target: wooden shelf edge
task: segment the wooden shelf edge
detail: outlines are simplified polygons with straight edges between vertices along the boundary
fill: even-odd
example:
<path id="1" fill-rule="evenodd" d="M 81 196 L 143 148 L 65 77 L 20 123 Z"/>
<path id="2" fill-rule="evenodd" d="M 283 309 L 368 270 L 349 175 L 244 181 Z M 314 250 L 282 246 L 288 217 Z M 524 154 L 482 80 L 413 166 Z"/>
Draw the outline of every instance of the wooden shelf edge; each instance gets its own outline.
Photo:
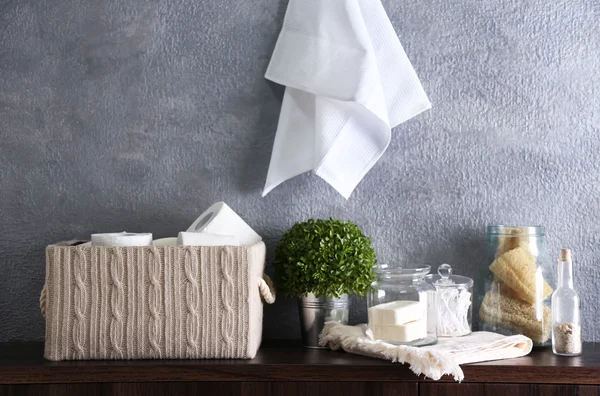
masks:
<path id="1" fill-rule="evenodd" d="M 120 361 L 84 361 L 48 362 L 42 358 L 42 343 L 22 345 L 0 344 L 0 384 L 87 383 L 110 382 L 149 382 L 276 381 L 353 381 L 432 382 L 422 376 L 418 377 L 405 365 L 340 352 L 307 350 L 294 345 L 268 346 L 262 349 L 255 360 L 156 360 Z M 593 347 L 586 355 L 574 359 L 554 357 L 550 351 L 537 351 L 524 358 L 467 365 L 462 366 L 465 376 L 464 383 L 551 384 L 600 385 L 600 348 Z M 445 376 L 440 382 L 455 382 L 451 377 Z"/>

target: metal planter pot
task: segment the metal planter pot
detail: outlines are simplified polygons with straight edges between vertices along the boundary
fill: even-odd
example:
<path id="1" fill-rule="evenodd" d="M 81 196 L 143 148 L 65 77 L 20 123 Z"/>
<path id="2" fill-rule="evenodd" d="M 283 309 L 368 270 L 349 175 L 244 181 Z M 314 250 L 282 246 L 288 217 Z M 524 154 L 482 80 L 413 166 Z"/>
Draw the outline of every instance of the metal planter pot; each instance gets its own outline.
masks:
<path id="1" fill-rule="evenodd" d="M 318 299 L 314 294 L 310 293 L 298 300 L 303 345 L 308 348 L 324 349 L 318 345 L 319 336 L 324 326 L 325 322 L 335 320 L 343 324 L 347 324 L 349 312 L 348 295 L 343 295 L 339 298 L 319 297 Z"/>

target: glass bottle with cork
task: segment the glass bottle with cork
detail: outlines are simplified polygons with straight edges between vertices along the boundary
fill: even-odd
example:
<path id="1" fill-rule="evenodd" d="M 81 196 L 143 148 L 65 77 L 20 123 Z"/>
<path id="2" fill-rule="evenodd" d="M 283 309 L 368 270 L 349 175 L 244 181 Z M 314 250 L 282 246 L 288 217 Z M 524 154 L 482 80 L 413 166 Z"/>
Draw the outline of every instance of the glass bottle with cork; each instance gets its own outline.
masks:
<path id="1" fill-rule="evenodd" d="M 582 346 L 581 335 L 580 312 L 580 300 L 576 291 L 573 286 L 573 273 L 571 255 L 570 249 L 561 249 L 560 258 L 558 264 L 558 278 L 557 287 L 552 296 L 552 311 L 553 325 L 552 340 L 553 352 L 558 355 L 565 356 L 577 356 L 581 354 Z"/>

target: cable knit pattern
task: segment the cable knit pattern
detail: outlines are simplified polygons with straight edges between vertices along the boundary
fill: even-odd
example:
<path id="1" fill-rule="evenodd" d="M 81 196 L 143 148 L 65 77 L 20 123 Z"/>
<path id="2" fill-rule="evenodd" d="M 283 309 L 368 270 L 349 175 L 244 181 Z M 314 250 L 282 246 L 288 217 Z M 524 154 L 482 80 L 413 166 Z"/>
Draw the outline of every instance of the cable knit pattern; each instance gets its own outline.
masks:
<path id="1" fill-rule="evenodd" d="M 123 358 L 123 343 L 124 339 L 123 334 L 123 327 L 124 295 L 123 278 L 124 270 L 123 255 L 119 248 L 111 248 L 109 255 L 110 259 L 109 267 L 110 275 L 110 280 L 112 284 L 110 302 L 111 306 L 110 333 L 110 340 L 111 356 L 114 358 Z"/>
<path id="2" fill-rule="evenodd" d="M 74 256 L 73 272 L 75 281 L 74 300 L 73 304 L 75 316 L 73 323 L 73 327 L 72 332 L 75 357 L 81 359 L 85 357 L 85 346 L 86 324 L 85 315 L 86 317 L 87 299 L 87 287 L 86 283 L 87 279 L 87 271 L 86 258 L 82 251 L 78 250 Z"/>
<path id="3" fill-rule="evenodd" d="M 192 247 L 185 248 L 185 261 L 184 265 L 186 282 L 185 287 L 185 296 L 187 313 L 186 314 L 186 330 L 187 352 L 188 356 L 193 356 L 198 353 L 199 321 L 199 298 L 198 271 L 198 263 Z"/>
<path id="4" fill-rule="evenodd" d="M 234 286 L 234 281 L 232 277 L 233 265 L 233 259 L 231 249 L 230 247 L 223 247 L 221 251 L 221 296 L 223 307 L 223 313 L 221 316 L 221 330 L 223 342 L 222 348 L 227 355 L 232 346 L 233 338 L 233 318 L 234 314 L 233 303 L 233 299 L 235 291 Z"/>
<path id="5" fill-rule="evenodd" d="M 47 287 L 45 284 L 40 295 L 39 301 L 40 305 L 40 310 L 43 317 L 47 316 L 46 315 L 47 294 Z"/>
<path id="6" fill-rule="evenodd" d="M 262 327 L 262 302 L 258 279 L 263 277 L 265 261 L 265 246 L 262 242 L 253 246 L 230 247 L 89 247 L 52 245 L 47 248 L 45 299 L 46 309 L 46 333 L 45 356 L 48 360 L 187 358 L 253 358 L 260 344 Z"/>
<path id="7" fill-rule="evenodd" d="M 152 355 L 157 358 L 161 358 L 161 327 L 160 308 L 162 303 L 161 298 L 160 267 L 160 258 L 156 247 L 152 247 L 150 251 L 150 258 L 148 264 L 148 275 L 150 282 L 148 288 L 148 304 L 150 313 L 150 317 L 148 325 L 148 332 L 149 342 L 153 351 Z"/>

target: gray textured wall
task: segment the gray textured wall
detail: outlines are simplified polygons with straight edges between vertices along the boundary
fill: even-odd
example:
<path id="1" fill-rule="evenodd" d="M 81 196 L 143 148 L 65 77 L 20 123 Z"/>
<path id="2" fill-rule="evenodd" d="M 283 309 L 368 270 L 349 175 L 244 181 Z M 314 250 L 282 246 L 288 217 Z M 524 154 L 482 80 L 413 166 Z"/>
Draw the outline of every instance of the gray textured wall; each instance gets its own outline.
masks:
<path id="1" fill-rule="evenodd" d="M 373 239 L 381 262 L 453 264 L 460 273 L 476 277 L 484 257 L 485 226 L 494 223 L 544 224 L 548 229 L 548 252 L 554 257 L 562 245 L 575 249 L 576 281 L 583 298 L 586 340 L 600 340 L 600 327 L 595 307 L 600 295 L 600 140 L 600 4 L 595 0 L 486 0 L 384 0 L 385 6 L 433 104 L 433 109 L 396 128 L 390 148 L 347 202 L 316 176 L 304 175 L 284 184 L 263 199 L 260 194 L 266 175 L 283 89 L 262 79 L 285 12 L 286 0 L 54 1 L 0 0 L 0 225 L 0 341 L 43 338 L 44 324 L 37 307 L 44 276 L 44 246 L 58 240 L 89 235 L 92 231 L 149 231 L 158 237 L 171 236 L 191 223 L 203 209 L 219 199 L 227 202 L 265 237 L 271 255 L 281 233 L 296 221 L 314 217 L 336 216 L 357 221 Z M 266 309 L 265 337 L 299 337 L 295 302 L 283 299 Z M 364 319 L 364 303 L 353 313 L 354 320 Z"/>

